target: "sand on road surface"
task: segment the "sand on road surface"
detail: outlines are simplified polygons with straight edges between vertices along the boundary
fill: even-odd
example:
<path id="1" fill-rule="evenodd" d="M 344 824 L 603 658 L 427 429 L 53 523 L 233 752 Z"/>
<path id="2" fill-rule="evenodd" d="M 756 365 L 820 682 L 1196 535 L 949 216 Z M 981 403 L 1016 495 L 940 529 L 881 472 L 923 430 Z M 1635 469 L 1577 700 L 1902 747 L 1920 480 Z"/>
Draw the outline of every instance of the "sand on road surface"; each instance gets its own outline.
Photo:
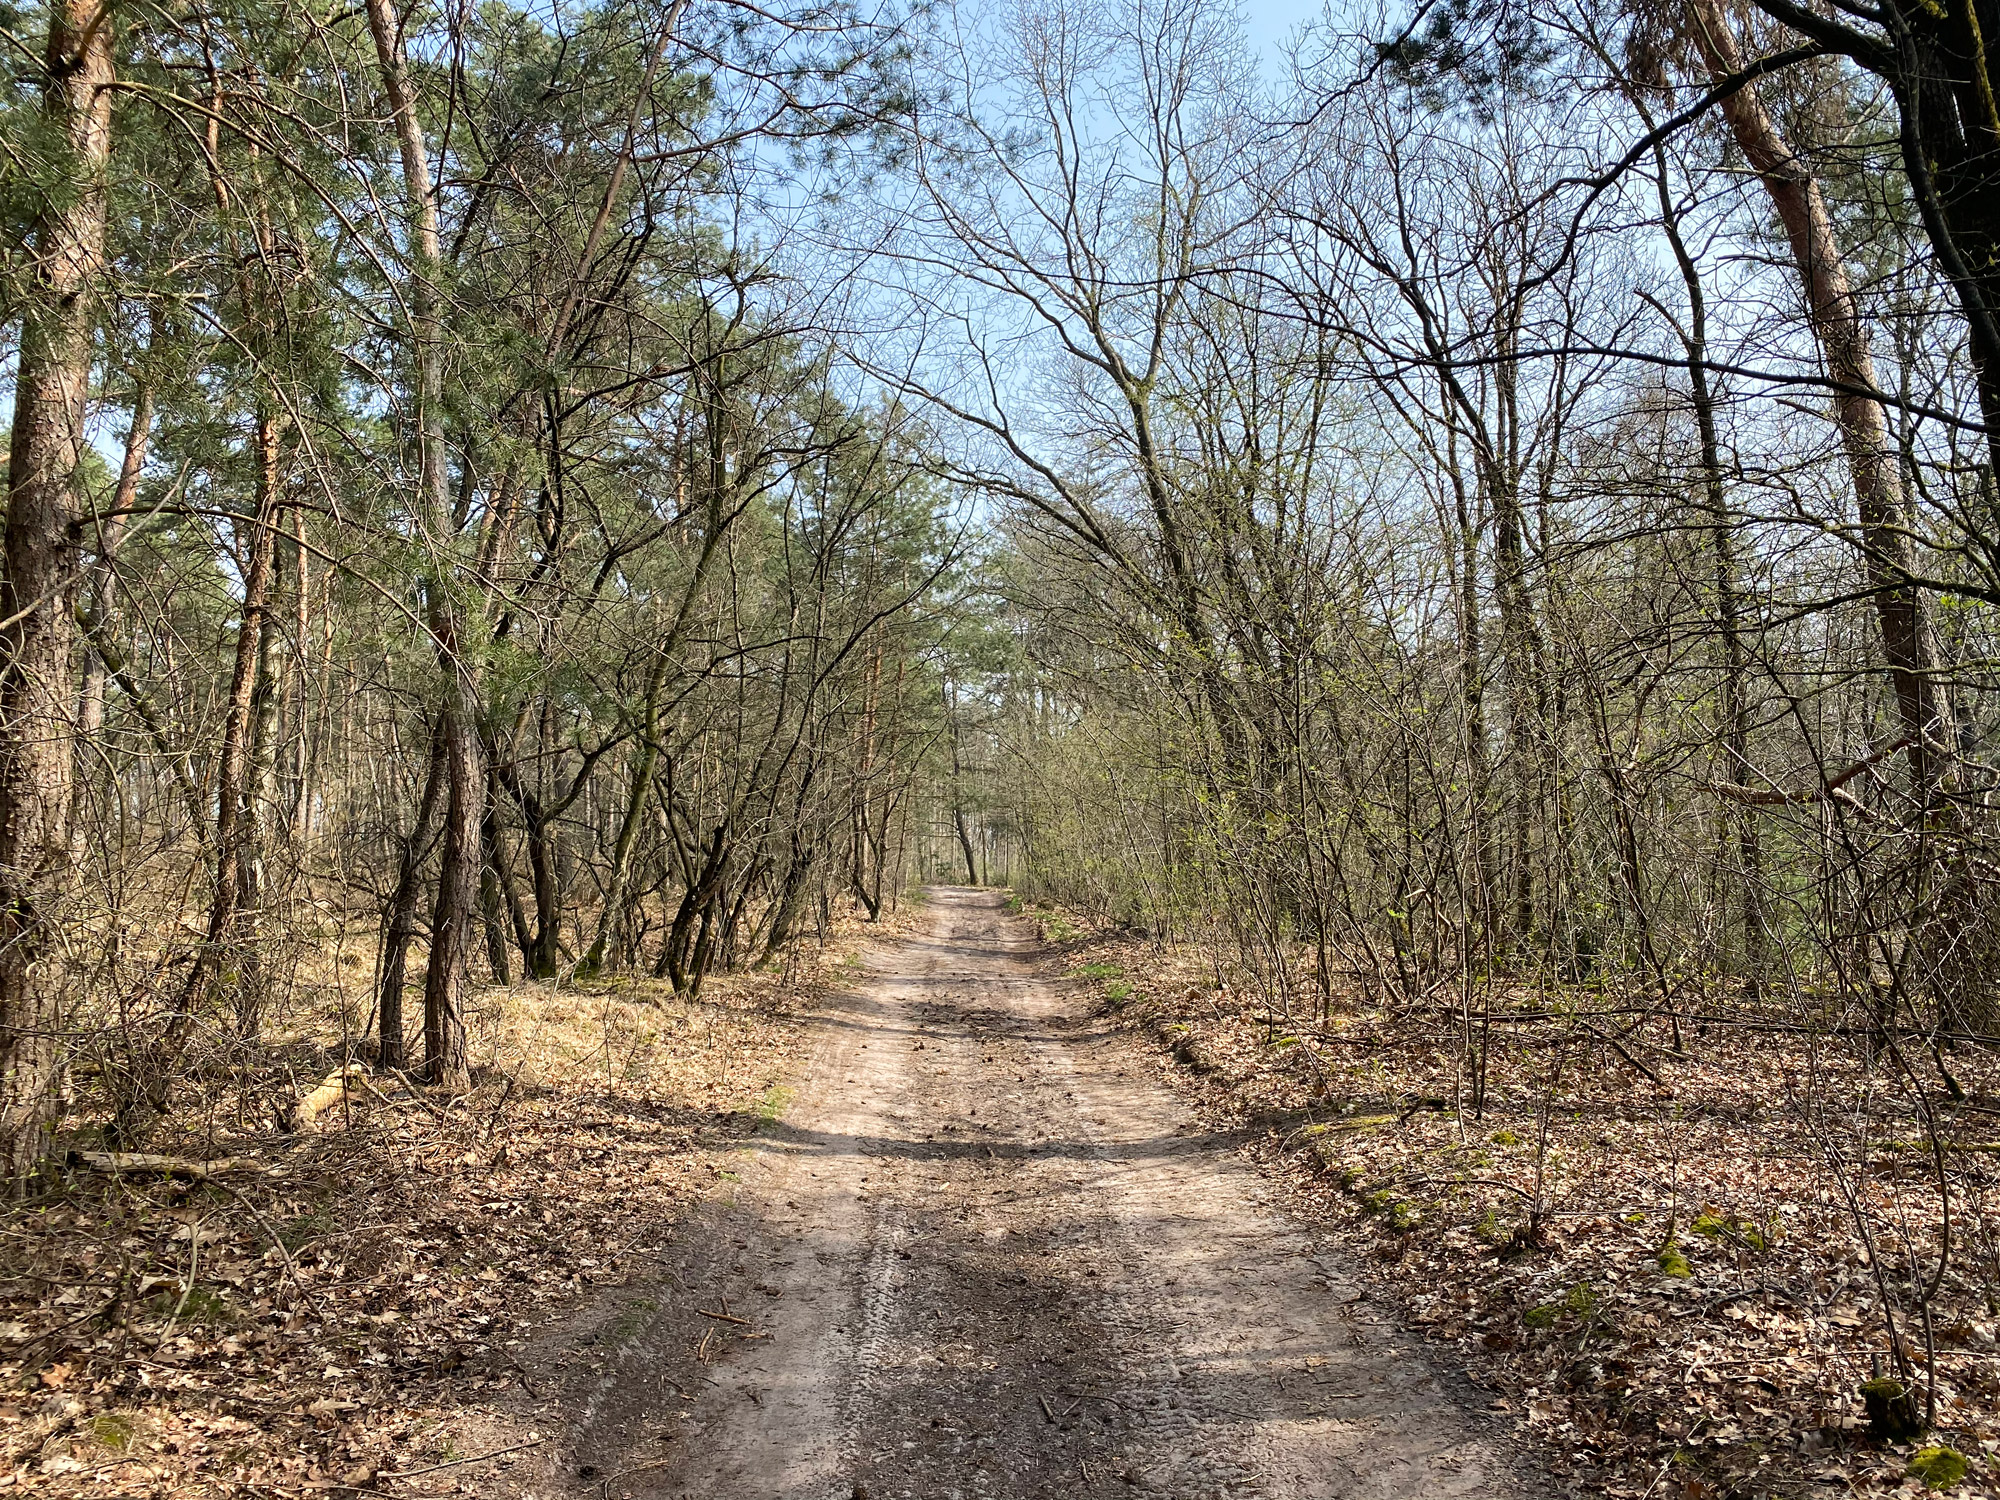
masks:
<path id="1" fill-rule="evenodd" d="M 1228 1141 L 1208 1134 L 1159 1076 L 1149 1054 L 1043 969 L 1032 932 L 989 892 L 945 888 L 932 892 L 921 932 L 871 950 L 854 984 L 817 1015 L 814 1057 L 789 1107 L 762 1132 L 730 1199 L 675 1242 L 658 1313 L 618 1351 L 577 1419 L 575 1455 L 595 1454 L 583 1482 L 607 1495 L 711 1500 L 951 1500 L 955 1497 L 1272 1497 L 1525 1497 L 1543 1492 L 1462 1391 L 1276 1204 L 1277 1194 Z"/>

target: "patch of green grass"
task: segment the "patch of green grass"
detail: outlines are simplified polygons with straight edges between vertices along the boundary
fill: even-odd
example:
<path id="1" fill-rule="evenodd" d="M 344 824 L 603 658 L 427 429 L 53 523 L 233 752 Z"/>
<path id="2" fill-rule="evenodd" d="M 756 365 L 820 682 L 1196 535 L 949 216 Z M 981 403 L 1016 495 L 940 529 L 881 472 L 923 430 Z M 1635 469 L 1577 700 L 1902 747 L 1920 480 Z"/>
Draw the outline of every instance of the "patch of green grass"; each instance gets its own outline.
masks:
<path id="1" fill-rule="evenodd" d="M 1096 980 L 1120 979 L 1124 973 L 1122 966 L 1114 962 L 1102 961 L 1093 961 L 1081 965 L 1075 972 L 1077 978 Z"/>
<path id="2" fill-rule="evenodd" d="M 1711 1240 L 1732 1239 L 1761 1253 L 1767 1248 L 1767 1236 L 1764 1230 L 1752 1220 L 1704 1208 L 1691 1225 L 1693 1231 Z"/>
<path id="3" fill-rule="evenodd" d="M 1361 1200 L 1365 1211 L 1378 1216 L 1388 1228 L 1398 1231 L 1406 1231 L 1416 1226 L 1421 1220 L 1419 1212 L 1408 1203 L 1395 1197 L 1387 1188 L 1368 1193 Z"/>
<path id="4" fill-rule="evenodd" d="M 307 1214 L 287 1221 L 278 1227 L 278 1237 L 288 1251 L 296 1251 L 306 1244 L 332 1231 L 335 1226 L 335 1218 L 331 1205 L 320 1205 Z"/>
<path id="5" fill-rule="evenodd" d="M 1473 1229 L 1475 1236 L 1483 1242 L 1492 1245 L 1504 1243 L 1509 1237 L 1508 1232 L 1501 1224 L 1495 1211 L 1489 1207 Z"/>
<path id="6" fill-rule="evenodd" d="M 762 1122 L 775 1122 L 789 1106 L 795 1096 L 793 1090 L 787 1086 L 775 1084 L 767 1089 L 759 1102 L 756 1112 Z"/>
<path id="7" fill-rule="evenodd" d="M 1590 1283 L 1584 1282 L 1571 1287 L 1561 1299 L 1540 1304 L 1523 1313 L 1523 1322 L 1531 1328 L 1544 1329 L 1553 1327 L 1564 1313 L 1586 1320 L 1596 1312 L 1598 1305 L 1598 1293 Z"/>
<path id="8" fill-rule="evenodd" d="M 1105 986 L 1105 996 L 1108 1002 L 1114 1006 L 1122 1006 L 1130 1000 L 1135 990 L 1131 983 L 1123 981 L 1116 981 Z"/>
<path id="9" fill-rule="evenodd" d="M 1488 1138 L 1491 1143 L 1502 1146 L 1514 1146 L 1520 1144 L 1520 1137 L 1512 1130 L 1503 1128 L 1492 1133 Z"/>
<path id="10" fill-rule="evenodd" d="M 178 1309 L 179 1322 L 225 1326 L 236 1321 L 236 1314 L 227 1301 L 214 1289 L 198 1283 L 185 1293 L 171 1290 L 159 1293 L 149 1300 L 148 1308 L 166 1317 L 174 1317 Z"/>
<path id="11" fill-rule="evenodd" d="M 90 1421 L 89 1430 L 92 1438 L 101 1445 L 115 1452 L 123 1452 L 130 1446 L 135 1433 L 135 1427 L 130 1419 L 119 1413 L 106 1412 L 98 1415 Z"/>

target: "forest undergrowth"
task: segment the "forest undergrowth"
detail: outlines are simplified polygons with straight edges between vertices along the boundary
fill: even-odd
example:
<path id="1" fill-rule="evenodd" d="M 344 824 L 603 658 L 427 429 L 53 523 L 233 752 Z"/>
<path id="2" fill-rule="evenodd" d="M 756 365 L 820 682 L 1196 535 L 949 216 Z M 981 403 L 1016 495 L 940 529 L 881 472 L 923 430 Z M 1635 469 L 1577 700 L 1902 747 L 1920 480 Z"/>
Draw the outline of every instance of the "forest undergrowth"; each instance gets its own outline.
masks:
<path id="1" fill-rule="evenodd" d="M 1251 1152 L 1368 1279 L 1367 1298 L 1413 1324 L 1542 1447 L 1576 1494 L 1691 1500 L 1894 1493 L 2000 1494 L 2000 1346 L 1996 1346 L 1994 1209 L 2000 1205 L 2000 1051 L 1976 1046 L 1948 1057 L 1964 1099 L 1938 1098 L 1935 1150 L 1863 1039 L 1684 1022 L 1685 1063 L 1670 1055 L 1664 1020 L 1625 1042 L 1593 1013 L 1620 1008 L 1615 992 L 1511 992 L 1496 984 L 1483 1102 L 1472 1100 L 1463 1007 L 1394 1010 L 1353 995 L 1324 1019 L 1277 1012 L 1241 967 L 1198 946 L 1166 945 L 1056 906 L 1031 907 L 1072 979 L 1161 1049 L 1161 1069 L 1218 1127 L 1247 1130 Z M 1895 1374 L 1890 1339 L 1901 1341 L 1922 1434 L 1892 1440 L 1870 1425 L 1865 1383 Z M 1953 1237 L 1940 1271 L 1940 1225 Z"/>
<path id="2" fill-rule="evenodd" d="M 846 948 L 835 942 L 789 971 L 718 975 L 691 1004 L 656 982 L 486 989 L 468 1011 L 473 1087 L 447 1098 L 372 1071 L 344 1074 L 339 1007 L 323 1007 L 253 1075 L 193 1080 L 201 1090 L 139 1156 L 103 1153 L 88 1097 L 77 1100 L 67 1166 L 9 1220 L 0 1243 L 0 1424 L 7 1441 L 0 1491 L 43 1494 L 451 1495 L 499 1485 L 556 1432 L 532 1430 L 533 1401 L 546 1393 L 521 1359 L 539 1330 L 565 1324 L 605 1290 L 631 1284 L 689 1211 L 732 1178 L 729 1156 L 782 1101 L 816 991 L 838 980 Z M 289 1132 L 271 1128 L 273 1097 L 289 1098 L 295 1119 L 318 1092 L 325 1111 Z"/>

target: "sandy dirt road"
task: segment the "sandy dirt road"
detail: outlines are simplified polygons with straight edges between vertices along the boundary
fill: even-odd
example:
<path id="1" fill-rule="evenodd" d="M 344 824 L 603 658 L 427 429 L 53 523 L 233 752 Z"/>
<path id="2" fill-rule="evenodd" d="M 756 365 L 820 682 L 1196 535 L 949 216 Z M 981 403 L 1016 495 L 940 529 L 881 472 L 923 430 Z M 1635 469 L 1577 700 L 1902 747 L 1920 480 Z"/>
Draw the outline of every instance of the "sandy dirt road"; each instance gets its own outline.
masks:
<path id="1" fill-rule="evenodd" d="M 1541 1493 L 1419 1350 L 1271 1201 L 1271 1189 L 1225 1142 L 1205 1135 L 1139 1050 L 1038 969 L 1032 936 L 989 892 L 937 890 L 920 936 L 881 946 L 850 993 L 821 1014 L 814 1060 L 791 1106 L 762 1133 L 730 1201 L 679 1243 L 660 1310 L 615 1353 L 575 1431 L 593 1494 L 711 1500 L 950 1500 L 954 1497 L 1271 1497 L 1525 1497 Z"/>

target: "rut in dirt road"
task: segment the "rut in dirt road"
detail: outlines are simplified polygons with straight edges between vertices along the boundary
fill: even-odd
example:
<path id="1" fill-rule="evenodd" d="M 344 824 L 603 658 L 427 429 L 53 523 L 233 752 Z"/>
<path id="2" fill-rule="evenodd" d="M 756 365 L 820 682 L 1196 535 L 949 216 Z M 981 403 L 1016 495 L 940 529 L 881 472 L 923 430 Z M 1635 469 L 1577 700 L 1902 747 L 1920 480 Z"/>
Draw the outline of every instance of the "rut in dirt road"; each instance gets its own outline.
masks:
<path id="1" fill-rule="evenodd" d="M 613 1495 L 740 1500 L 947 1500 L 951 1497 L 1511 1497 L 1535 1494 L 1423 1356 L 1268 1199 L 1269 1188 L 1227 1145 L 1203 1134 L 1136 1048 L 1036 973 L 1033 941 L 988 892 L 936 891 L 923 935 L 878 950 L 859 985 L 818 1018 L 822 1036 L 796 1102 L 768 1131 L 733 1200 L 677 1257 L 674 1303 L 624 1355 L 578 1435 Z"/>

